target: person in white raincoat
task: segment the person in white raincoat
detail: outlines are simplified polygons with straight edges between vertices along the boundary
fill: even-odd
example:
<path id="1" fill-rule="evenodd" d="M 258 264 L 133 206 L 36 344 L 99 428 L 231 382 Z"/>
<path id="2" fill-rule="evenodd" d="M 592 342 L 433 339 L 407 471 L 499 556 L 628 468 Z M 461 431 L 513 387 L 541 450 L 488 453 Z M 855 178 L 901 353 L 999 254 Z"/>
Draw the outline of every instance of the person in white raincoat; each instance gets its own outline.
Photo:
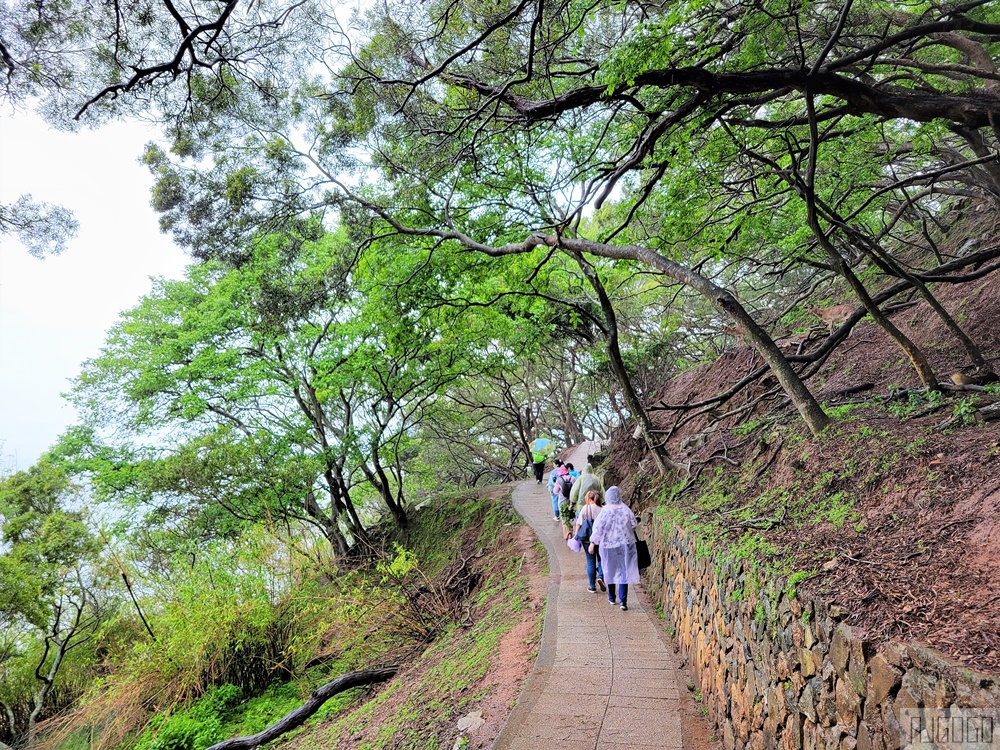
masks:
<path id="1" fill-rule="evenodd" d="M 594 522 L 589 550 L 593 553 L 598 548 L 603 570 L 609 600 L 612 604 L 619 603 L 622 610 L 627 611 L 628 585 L 640 583 L 635 534 L 636 520 L 634 515 L 628 507 L 623 504 L 617 486 L 607 488 L 605 495 L 606 506 Z M 619 597 L 616 603 L 616 589 Z"/>

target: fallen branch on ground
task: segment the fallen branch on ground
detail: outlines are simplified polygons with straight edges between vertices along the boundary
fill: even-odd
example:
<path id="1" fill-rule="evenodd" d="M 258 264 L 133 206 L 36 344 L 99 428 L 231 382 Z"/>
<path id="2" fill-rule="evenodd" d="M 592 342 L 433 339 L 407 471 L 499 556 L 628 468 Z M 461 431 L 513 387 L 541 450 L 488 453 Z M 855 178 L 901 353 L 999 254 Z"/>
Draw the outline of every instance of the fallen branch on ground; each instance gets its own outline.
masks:
<path id="1" fill-rule="evenodd" d="M 206 750 L 251 750 L 301 725 L 321 708 L 324 703 L 336 694 L 352 688 L 386 681 L 397 673 L 399 667 L 357 671 L 342 676 L 316 689 L 306 702 L 269 727 L 253 735 L 229 739 L 211 746 Z"/>

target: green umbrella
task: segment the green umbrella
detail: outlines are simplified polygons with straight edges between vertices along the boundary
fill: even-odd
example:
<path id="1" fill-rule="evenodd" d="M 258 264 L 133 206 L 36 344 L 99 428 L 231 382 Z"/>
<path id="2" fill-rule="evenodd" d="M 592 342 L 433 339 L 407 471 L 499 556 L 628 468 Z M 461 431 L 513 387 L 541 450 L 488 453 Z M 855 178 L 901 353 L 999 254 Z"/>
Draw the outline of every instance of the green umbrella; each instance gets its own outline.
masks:
<path id="1" fill-rule="evenodd" d="M 554 451 L 554 441 L 548 437 L 537 437 L 530 445 L 533 462 L 538 463 L 544 462 L 549 455 Z"/>

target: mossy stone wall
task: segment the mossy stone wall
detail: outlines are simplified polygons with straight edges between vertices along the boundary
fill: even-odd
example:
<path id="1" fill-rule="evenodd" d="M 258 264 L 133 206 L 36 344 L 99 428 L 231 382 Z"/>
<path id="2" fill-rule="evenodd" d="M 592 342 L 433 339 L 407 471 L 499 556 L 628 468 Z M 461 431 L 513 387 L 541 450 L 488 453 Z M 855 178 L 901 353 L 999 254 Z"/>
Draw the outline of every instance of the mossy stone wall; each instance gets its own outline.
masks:
<path id="1" fill-rule="evenodd" d="M 899 709 L 906 708 L 1000 707 L 997 678 L 956 664 L 935 651 L 915 643 L 886 642 L 876 650 L 864 634 L 843 624 L 844 610 L 790 589 L 782 579 L 758 581 L 759 570 L 750 575 L 749 561 L 721 560 L 698 544 L 695 536 L 672 522 L 643 523 L 654 561 L 645 574 L 645 586 L 661 610 L 691 671 L 702 700 L 726 750 L 890 750 L 900 747 Z"/>

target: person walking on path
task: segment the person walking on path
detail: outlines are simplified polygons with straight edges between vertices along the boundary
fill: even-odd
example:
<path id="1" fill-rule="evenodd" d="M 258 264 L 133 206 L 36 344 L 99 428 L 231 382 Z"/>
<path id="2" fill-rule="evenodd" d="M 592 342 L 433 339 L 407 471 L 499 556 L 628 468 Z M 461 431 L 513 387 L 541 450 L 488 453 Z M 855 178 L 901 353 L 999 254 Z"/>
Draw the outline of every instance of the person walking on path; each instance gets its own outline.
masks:
<path id="1" fill-rule="evenodd" d="M 640 583 L 635 533 L 636 521 L 634 514 L 623 503 L 617 486 L 609 487 L 605 495 L 606 505 L 594 523 L 589 551 L 596 553 L 598 546 L 608 591 L 608 599 L 612 604 L 619 603 L 622 611 L 627 611 L 628 585 Z M 618 598 L 616 602 L 616 587 Z"/>
<path id="2" fill-rule="evenodd" d="M 561 478 L 569 473 L 560 458 L 554 461 L 554 467 L 550 475 L 548 482 L 548 489 L 550 493 L 553 508 L 554 520 L 560 521 L 560 502 L 562 498 L 562 489 Z"/>
<path id="3" fill-rule="evenodd" d="M 570 494 L 570 502 L 575 512 L 580 512 L 583 508 L 586 494 L 591 491 L 597 491 L 602 501 L 604 496 L 604 491 L 602 479 L 594 473 L 593 469 L 590 463 L 591 456 L 588 456 L 588 463 L 584 468 L 580 476 L 573 485 Z"/>
<path id="4" fill-rule="evenodd" d="M 584 506 L 579 513 L 575 530 L 575 538 L 580 541 L 586 557 L 586 569 L 588 581 L 588 591 L 595 594 L 598 586 L 602 592 L 607 590 L 603 577 L 603 570 L 599 556 L 594 552 L 590 542 L 594 523 L 603 509 L 599 503 L 600 497 L 596 490 L 591 490 L 586 493 Z"/>
<path id="5" fill-rule="evenodd" d="M 549 456 L 553 453 L 555 445 L 553 440 L 549 437 L 543 436 L 539 436 L 529 445 L 532 452 L 532 466 L 537 485 L 542 483 L 545 464 Z"/>
<path id="6" fill-rule="evenodd" d="M 572 463 L 566 462 L 563 467 L 568 471 L 561 478 L 561 485 L 556 482 L 560 492 L 559 501 L 559 516 L 563 523 L 563 536 L 567 541 L 573 534 L 573 528 L 577 514 L 577 510 L 570 499 L 572 488 L 576 486 L 580 473 L 576 471 Z"/>

